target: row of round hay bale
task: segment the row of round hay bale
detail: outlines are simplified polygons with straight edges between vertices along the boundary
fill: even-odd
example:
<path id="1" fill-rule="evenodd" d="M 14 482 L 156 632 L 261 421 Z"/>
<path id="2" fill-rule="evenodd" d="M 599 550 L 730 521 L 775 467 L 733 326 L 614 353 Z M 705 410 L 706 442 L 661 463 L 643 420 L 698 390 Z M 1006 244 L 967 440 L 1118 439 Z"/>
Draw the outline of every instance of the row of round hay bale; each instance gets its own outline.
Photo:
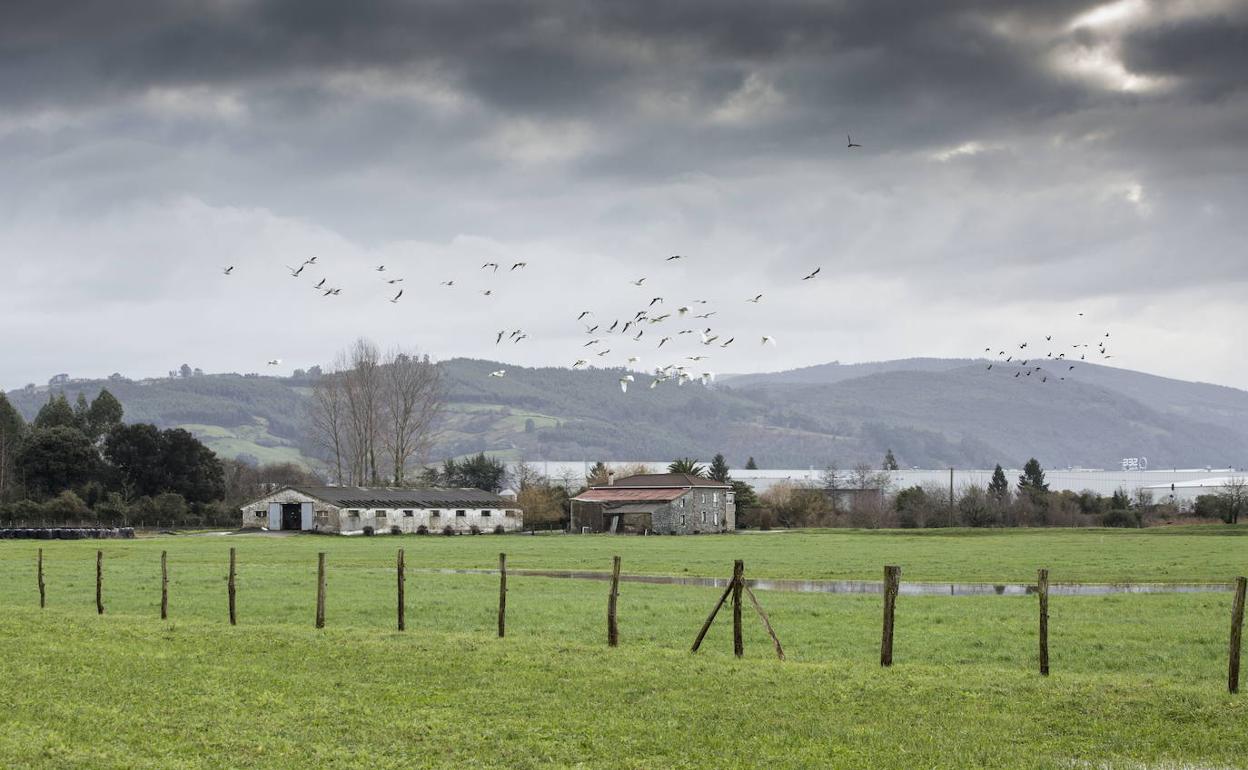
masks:
<path id="1" fill-rule="evenodd" d="M 8 528 L 0 529 L 0 539 L 76 540 L 83 539 L 131 539 L 135 536 L 133 527 L 113 528 L 76 528 L 56 527 L 54 528 Z"/>

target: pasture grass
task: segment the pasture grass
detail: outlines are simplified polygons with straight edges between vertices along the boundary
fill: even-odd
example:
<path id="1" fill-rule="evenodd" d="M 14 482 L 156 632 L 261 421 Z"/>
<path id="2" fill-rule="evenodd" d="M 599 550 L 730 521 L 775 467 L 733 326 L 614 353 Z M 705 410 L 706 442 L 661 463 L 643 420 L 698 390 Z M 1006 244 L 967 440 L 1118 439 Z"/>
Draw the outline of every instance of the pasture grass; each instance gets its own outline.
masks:
<path id="1" fill-rule="evenodd" d="M 730 612 L 722 612 L 696 657 L 687 650 L 720 589 L 624 583 L 620 599 L 621 648 L 605 647 L 606 583 L 512 575 L 509 581 L 507 638 L 496 639 L 497 577 L 419 571 L 428 567 L 493 567 L 504 549 L 511 567 L 580 568 L 621 552 L 626 572 L 680 573 L 690 562 L 706 574 L 726 575 L 734 555 L 746 559 L 747 574 L 815 578 L 823 547 L 867 549 L 876 563 L 837 577 L 878 577 L 881 547 L 910 573 L 955 580 L 954 561 L 930 565 L 920 557 L 940 541 L 979 553 L 982 542 L 1006 543 L 982 575 L 991 580 L 1035 577 L 1030 553 L 1038 543 L 1054 550 L 1049 564 L 1078 561 L 1056 547 L 1100 534 L 1076 530 L 1044 538 L 793 534 L 711 538 L 401 537 L 168 537 L 126 541 L 7 541 L 0 554 L 0 767 L 757 767 L 1245 767 L 1246 700 L 1224 692 L 1230 594 L 1119 595 L 1051 598 L 1052 677 L 1037 675 L 1035 597 L 899 597 L 894 668 L 879 668 L 880 597 L 758 592 L 789 657 L 781 664 L 747 601 L 744 660 L 731 656 Z M 1177 560 L 1190 580 L 1226 580 L 1248 540 L 1206 535 L 1136 539 L 1108 532 L 1100 558 L 1080 573 L 1104 581 L 1130 553 L 1148 553 L 1154 566 Z M 407 550 L 407 632 L 395 632 L 395 548 Z M 1212 554 L 1204 571 L 1166 549 L 1191 540 L 1231 544 L 1233 551 Z M 317 550 L 328 552 L 327 629 L 313 629 Z M 227 624 L 225 579 L 228 547 L 238 548 L 238 627 Z M 159 552 L 170 552 L 170 620 L 159 621 Z M 94 614 L 94 553 L 105 550 L 105 616 Z M 38 610 L 33 556 L 43 546 L 49 608 Z"/>

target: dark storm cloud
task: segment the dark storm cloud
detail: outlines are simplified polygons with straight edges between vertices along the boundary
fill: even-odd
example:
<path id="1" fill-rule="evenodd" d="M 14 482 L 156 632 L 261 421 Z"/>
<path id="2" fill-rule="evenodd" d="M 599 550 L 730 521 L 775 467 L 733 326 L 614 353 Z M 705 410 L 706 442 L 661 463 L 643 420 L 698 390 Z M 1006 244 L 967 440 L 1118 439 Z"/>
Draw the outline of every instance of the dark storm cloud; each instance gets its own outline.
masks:
<path id="1" fill-rule="evenodd" d="M 82 308 L 141 301 L 237 257 L 240 283 L 269 261 L 282 281 L 287 251 L 325 250 L 327 261 L 459 259 L 462 252 L 523 253 L 537 271 L 549 259 L 543 292 L 568 292 L 585 266 L 612 280 L 632 279 L 637 255 L 676 249 L 715 256 L 715 276 L 732 296 L 782 292 L 815 264 L 826 265 L 826 297 L 779 300 L 768 330 L 793 341 L 826 323 L 824 307 L 833 306 L 844 329 L 868 329 L 884 294 L 896 323 L 885 348 L 846 337 L 843 353 L 808 344 L 815 359 L 974 352 L 907 343 L 906 328 L 928 328 L 935 313 L 949 320 L 948 345 L 994 303 L 1120 301 L 1167 317 L 1238 278 L 1247 204 L 1244 8 L 1226 0 L 1207 5 L 1126 0 L 789 1 L 671 0 L 661 2 L 313 0 L 109 0 L 55 3 L 9 0 L 0 11 L 0 261 L 47 250 L 46 264 L 21 261 L 26 315 L 0 317 L 0 324 L 39 330 L 65 282 Z M 464 327 L 503 312 L 465 304 L 420 327 L 446 352 L 479 354 Z M 374 307 L 350 300 L 344 321 L 306 308 L 295 327 L 391 331 Z M 532 311 L 532 303 L 500 291 L 498 307 L 512 315 Z M 562 349 L 544 348 L 537 334 L 532 362 L 565 363 Z M 213 317 L 218 295 L 186 318 Z M 55 346 L 34 333 L 22 351 Z M 846 132 L 866 147 L 846 152 Z M 254 302 L 268 290 L 256 277 Z"/>

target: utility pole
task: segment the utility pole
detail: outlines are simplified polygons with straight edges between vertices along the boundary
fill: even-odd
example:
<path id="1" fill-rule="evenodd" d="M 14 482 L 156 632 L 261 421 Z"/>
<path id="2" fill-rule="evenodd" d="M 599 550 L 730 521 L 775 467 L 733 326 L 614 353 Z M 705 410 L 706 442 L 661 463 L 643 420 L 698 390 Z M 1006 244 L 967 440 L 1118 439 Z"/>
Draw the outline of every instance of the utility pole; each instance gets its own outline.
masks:
<path id="1" fill-rule="evenodd" d="M 954 469 L 952 466 L 949 470 L 949 506 L 950 526 L 954 526 Z"/>

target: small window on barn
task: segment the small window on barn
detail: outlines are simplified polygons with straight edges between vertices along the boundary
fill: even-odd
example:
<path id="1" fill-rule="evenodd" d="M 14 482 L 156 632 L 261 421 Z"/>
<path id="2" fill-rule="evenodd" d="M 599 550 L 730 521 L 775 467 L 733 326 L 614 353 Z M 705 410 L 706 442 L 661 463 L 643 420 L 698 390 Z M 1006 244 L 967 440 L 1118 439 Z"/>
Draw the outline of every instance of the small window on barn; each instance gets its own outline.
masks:
<path id="1" fill-rule="evenodd" d="M 435 518 L 440 517 L 440 510 L 436 509 L 434 509 L 430 511 L 430 516 Z"/>
<path id="2" fill-rule="evenodd" d="M 357 509 L 352 509 L 347 511 L 347 514 L 352 517 L 357 517 L 360 515 L 360 511 Z"/>
<path id="3" fill-rule="evenodd" d="M 466 510 L 456 510 L 455 514 L 457 518 L 458 517 L 466 517 Z"/>
<path id="4" fill-rule="evenodd" d="M 490 517 L 492 512 L 489 510 L 482 509 L 480 513 L 481 517 Z"/>
<path id="5" fill-rule="evenodd" d="M 263 518 L 266 516 L 266 512 L 262 511 L 256 511 L 255 513 L 255 517 L 258 518 Z"/>
<path id="6" fill-rule="evenodd" d="M 515 518 L 516 513 L 517 512 L 512 510 L 508 510 L 504 512 L 504 514 L 506 518 Z"/>
<path id="7" fill-rule="evenodd" d="M 328 511 L 324 510 L 316 510 L 315 513 L 315 518 L 319 520 L 327 520 L 329 516 Z"/>
<path id="8" fill-rule="evenodd" d="M 403 516 L 406 517 L 414 517 L 414 510 L 404 510 L 403 512 Z"/>
<path id="9" fill-rule="evenodd" d="M 378 510 L 380 509 L 374 511 L 374 517 L 380 519 L 386 518 L 387 514 L 385 510 Z"/>

